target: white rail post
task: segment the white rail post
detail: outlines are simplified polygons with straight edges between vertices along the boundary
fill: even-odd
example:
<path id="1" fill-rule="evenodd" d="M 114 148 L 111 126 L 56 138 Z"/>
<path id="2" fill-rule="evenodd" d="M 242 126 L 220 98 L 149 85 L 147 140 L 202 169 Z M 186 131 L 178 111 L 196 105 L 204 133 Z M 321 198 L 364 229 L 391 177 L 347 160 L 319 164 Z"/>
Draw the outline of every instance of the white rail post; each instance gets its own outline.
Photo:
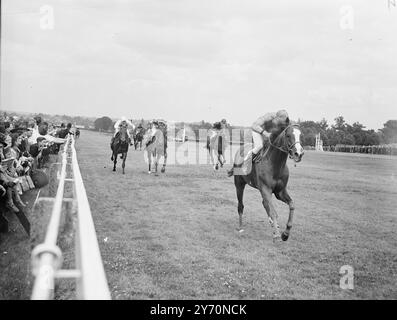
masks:
<path id="1" fill-rule="evenodd" d="M 36 247 L 32 252 L 33 273 L 36 277 L 33 288 L 32 297 L 33 300 L 43 300 L 53 298 L 54 290 L 54 283 L 55 273 L 62 263 L 62 256 L 61 251 L 57 246 L 58 233 L 61 216 L 62 205 L 63 201 L 64 187 L 66 175 L 67 157 L 67 152 L 70 142 L 70 137 L 68 137 L 66 141 L 62 155 L 62 164 L 60 178 L 54 203 L 44 242 Z"/>
<path id="2" fill-rule="evenodd" d="M 75 195 L 77 199 L 77 217 L 76 244 L 76 260 L 77 266 L 81 273 L 81 277 L 77 281 L 77 293 L 79 299 L 109 300 L 111 298 L 101 257 L 94 225 L 88 200 L 79 168 L 76 152 L 74 147 L 75 141 L 72 137 L 72 165 L 75 188 Z"/>
<path id="3" fill-rule="evenodd" d="M 31 299 L 36 300 L 52 299 L 54 296 L 54 282 L 55 278 L 75 278 L 77 286 L 77 295 L 79 299 L 88 299 L 103 300 L 111 298 L 101 257 L 92 217 L 81 174 L 79 169 L 75 147 L 74 148 L 75 141 L 72 136 L 68 136 L 62 155 L 62 165 L 56 197 L 55 197 L 49 224 L 47 228 L 45 240 L 42 244 L 38 245 L 32 252 L 33 274 L 36 276 Z M 57 243 L 62 208 L 62 204 L 64 200 L 64 187 L 65 181 L 74 181 L 74 202 L 77 209 L 77 230 L 75 230 L 76 246 L 76 270 L 60 270 L 62 263 L 62 253 Z M 67 158 L 67 154 L 69 147 L 72 154 L 71 159 L 73 179 L 66 179 Z"/>

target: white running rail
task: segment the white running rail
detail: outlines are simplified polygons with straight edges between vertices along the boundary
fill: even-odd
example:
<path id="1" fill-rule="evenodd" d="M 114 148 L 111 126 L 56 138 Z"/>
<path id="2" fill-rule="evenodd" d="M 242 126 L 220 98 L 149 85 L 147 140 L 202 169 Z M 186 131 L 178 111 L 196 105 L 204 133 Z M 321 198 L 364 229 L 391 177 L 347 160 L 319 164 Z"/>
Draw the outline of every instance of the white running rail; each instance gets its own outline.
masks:
<path id="1" fill-rule="evenodd" d="M 109 300 L 111 298 L 101 257 L 93 221 L 86 193 L 77 160 L 75 145 L 75 141 L 73 136 L 69 135 L 63 149 L 62 158 L 62 163 L 57 193 L 54 199 L 54 203 L 44 242 L 33 249 L 32 254 L 32 271 L 35 278 L 31 300 L 44 300 L 53 299 L 54 295 L 54 283 L 56 278 L 74 278 L 76 282 L 77 299 L 100 300 Z M 74 191 L 73 205 L 77 212 L 77 226 L 75 231 L 76 257 L 76 269 L 70 270 L 62 270 L 62 253 L 60 249 L 57 245 L 58 233 L 61 219 L 62 205 L 64 198 L 64 191 L 65 181 L 73 181 Z M 67 165 L 69 164 L 72 168 L 73 179 L 66 179 Z M 68 163 L 68 159 L 71 159 L 71 163 Z"/>

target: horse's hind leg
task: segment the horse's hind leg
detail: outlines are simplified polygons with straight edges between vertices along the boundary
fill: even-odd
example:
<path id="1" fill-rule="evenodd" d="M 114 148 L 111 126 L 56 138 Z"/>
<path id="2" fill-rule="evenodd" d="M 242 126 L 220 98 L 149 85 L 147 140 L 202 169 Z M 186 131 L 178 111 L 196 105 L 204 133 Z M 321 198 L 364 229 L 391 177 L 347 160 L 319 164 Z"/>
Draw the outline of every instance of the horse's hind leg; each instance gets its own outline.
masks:
<path id="1" fill-rule="evenodd" d="M 242 218 L 244 209 L 243 200 L 244 188 L 245 190 L 246 183 L 242 178 L 241 176 L 235 176 L 234 179 L 236 190 L 238 202 L 238 208 L 237 206 L 239 217 L 239 229 L 238 227 L 239 232 L 242 232 L 243 231 L 242 226 Z"/>
<path id="2" fill-rule="evenodd" d="M 225 163 L 225 159 L 223 155 L 223 153 L 219 155 L 219 160 L 221 168 L 222 168 Z"/>
<path id="3" fill-rule="evenodd" d="M 164 161 L 161 171 L 161 173 L 164 173 L 165 171 L 166 166 L 167 162 L 167 154 L 165 151 L 164 156 Z"/>
<path id="4" fill-rule="evenodd" d="M 214 157 L 215 151 L 213 150 L 210 151 L 211 157 L 211 161 L 213 165 L 214 170 L 218 170 L 219 166 L 218 162 L 218 158 L 216 154 Z M 214 158 L 215 160 L 215 157 L 217 160 L 216 164 Z"/>
<path id="5" fill-rule="evenodd" d="M 155 164 L 155 175 L 158 176 L 158 169 L 159 157 L 158 153 L 157 153 L 154 158 Z"/>
<path id="6" fill-rule="evenodd" d="M 213 150 L 209 149 L 208 150 L 209 152 L 211 165 L 214 167 L 214 171 L 215 169 L 215 163 L 213 154 Z"/>
<path id="7" fill-rule="evenodd" d="M 285 187 L 284 189 L 279 192 L 275 194 L 277 199 L 278 199 L 289 205 L 289 216 L 286 228 L 286 230 L 282 233 L 281 237 L 283 241 L 284 241 L 288 240 L 292 226 L 294 211 L 294 203 L 287 191 Z"/>
<path id="8" fill-rule="evenodd" d="M 266 187 L 262 187 L 260 190 L 263 199 L 262 203 L 268 215 L 270 224 L 273 229 L 273 240 L 274 242 L 279 241 L 281 241 L 281 235 L 278 223 L 278 218 L 277 213 L 273 205 L 272 200 L 272 191 L 270 190 Z"/>

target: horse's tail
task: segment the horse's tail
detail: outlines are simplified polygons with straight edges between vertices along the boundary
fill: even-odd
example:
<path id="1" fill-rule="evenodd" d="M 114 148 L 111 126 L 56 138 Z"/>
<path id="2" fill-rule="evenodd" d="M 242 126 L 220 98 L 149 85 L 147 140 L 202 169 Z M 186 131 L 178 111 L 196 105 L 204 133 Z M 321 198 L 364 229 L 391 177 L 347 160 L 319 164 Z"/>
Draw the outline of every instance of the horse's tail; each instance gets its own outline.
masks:
<path id="1" fill-rule="evenodd" d="M 219 155 L 223 155 L 223 138 L 221 134 L 218 138 L 218 153 Z"/>
<path id="2" fill-rule="evenodd" d="M 234 168 L 231 168 L 231 169 L 227 171 L 228 178 L 229 177 L 230 177 L 234 175 Z"/>
<path id="3" fill-rule="evenodd" d="M 206 148 L 209 152 L 210 150 L 210 138 L 211 137 L 207 136 L 207 139 Z"/>

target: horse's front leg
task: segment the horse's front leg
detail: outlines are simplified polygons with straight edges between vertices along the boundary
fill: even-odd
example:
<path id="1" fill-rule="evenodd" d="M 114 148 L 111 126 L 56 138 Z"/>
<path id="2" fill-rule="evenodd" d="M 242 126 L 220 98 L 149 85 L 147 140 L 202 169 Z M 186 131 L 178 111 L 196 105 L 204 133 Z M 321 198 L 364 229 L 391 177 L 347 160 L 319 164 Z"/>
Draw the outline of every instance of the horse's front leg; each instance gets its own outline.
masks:
<path id="1" fill-rule="evenodd" d="M 151 168 L 152 158 L 150 152 L 148 152 L 148 164 L 149 168 L 148 173 L 151 174 Z"/>
<path id="2" fill-rule="evenodd" d="M 263 186 L 260 190 L 263 199 L 262 203 L 267 213 L 269 218 L 269 222 L 273 230 L 273 242 L 276 242 L 281 241 L 281 235 L 278 223 L 278 217 L 276 211 L 272 202 L 272 191 L 268 188 Z"/>
<path id="3" fill-rule="evenodd" d="M 117 154 L 113 154 L 113 160 L 114 164 L 113 171 L 116 171 L 117 159 Z"/>
<path id="4" fill-rule="evenodd" d="M 238 201 L 238 205 L 239 225 L 238 231 L 243 233 L 243 214 L 244 208 L 243 199 L 244 191 L 246 184 L 245 179 L 241 176 L 234 176 L 234 181 L 236 189 L 237 197 Z"/>
<path id="5" fill-rule="evenodd" d="M 294 203 L 287 191 L 285 187 L 283 190 L 282 190 L 278 193 L 276 193 L 276 198 L 282 201 L 287 204 L 288 204 L 289 208 L 289 216 L 288 221 L 286 226 L 286 230 L 282 233 L 281 237 L 283 241 L 284 241 L 288 240 L 290 233 L 291 227 L 292 229 L 293 217 L 295 208 L 294 207 Z"/>
<path id="6" fill-rule="evenodd" d="M 124 175 L 125 173 L 125 164 L 127 156 L 127 153 L 124 153 L 123 156 L 122 171 Z"/>
<path id="7" fill-rule="evenodd" d="M 215 152 L 212 148 L 210 151 L 211 164 L 213 165 L 214 170 L 218 170 L 218 163 L 215 164 L 214 154 Z"/>

